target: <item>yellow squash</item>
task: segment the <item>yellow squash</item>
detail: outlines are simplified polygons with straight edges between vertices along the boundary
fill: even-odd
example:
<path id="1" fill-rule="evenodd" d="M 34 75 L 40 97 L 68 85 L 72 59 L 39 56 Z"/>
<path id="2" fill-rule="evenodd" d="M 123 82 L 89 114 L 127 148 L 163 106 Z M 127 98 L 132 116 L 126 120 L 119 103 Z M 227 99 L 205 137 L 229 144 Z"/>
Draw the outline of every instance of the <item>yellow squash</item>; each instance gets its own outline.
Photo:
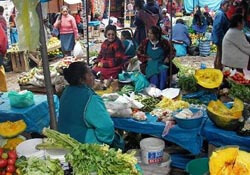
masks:
<path id="1" fill-rule="evenodd" d="M 239 120 L 242 116 L 244 106 L 243 102 L 239 99 L 235 98 L 234 101 L 233 107 L 230 109 L 225 106 L 220 100 L 214 101 L 212 101 L 208 104 L 207 111 L 209 117 L 215 124 L 217 126 L 223 129 L 232 130 L 236 129 L 239 125 Z"/>
<path id="2" fill-rule="evenodd" d="M 225 147 L 216 150 L 213 152 L 211 158 L 210 156 L 209 165 L 210 175 L 249 175 L 250 173 L 250 153 L 244 152 L 246 151 L 242 151 L 237 147 Z"/>
<path id="3" fill-rule="evenodd" d="M 223 80 L 223 74 L 220 70 L 216 69 L 209 68 L 205 69 L 202 69 L 196 70 L 195 75 L 196 80 L 199 85 L 205 88 L 210 89 L 216 88 L 220 86 Z"/>
<path id="4" fill-rule="evenodd" d="M 26 127 L 27 127 L 26 123 L 22 120 L 19 120 L 14 122 L 8 121 L 0 123 L 0 136 L 7 138 L 9 138 L 14 137 L 18 135 L 24 131 L 25 131 Z"/>

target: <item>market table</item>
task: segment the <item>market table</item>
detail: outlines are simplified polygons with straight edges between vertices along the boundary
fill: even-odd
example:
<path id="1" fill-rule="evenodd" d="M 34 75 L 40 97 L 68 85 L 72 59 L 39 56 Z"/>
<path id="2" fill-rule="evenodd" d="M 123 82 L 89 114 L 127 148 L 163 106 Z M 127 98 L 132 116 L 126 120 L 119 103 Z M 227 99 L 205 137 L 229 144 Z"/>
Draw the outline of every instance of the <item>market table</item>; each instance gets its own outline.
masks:
<path id="1" fill-rule="evenodd" d="M 232 145 L 236 145 L 240 146 L 241 149 L 248 151 L 250 151 L 250 137 L 245 136 L 245 137 L 237 135 L 235 131 L 229 131 L 221 129 L 215 126 L 213 122 L 209 119 L 206 122 L 204 127 L 202 131 L 202 134 L 209 143 L 214 145 L 218 147 L 221 146 Z"/>
<path id="2" fill-rule="evenodd" d="M 35 104 L 29 107 L 25 108 L 15 108 L 11 107 L 9 101 L 7 93 L 4 93 L 0 98 L 0 122 L 10 121 L 14 121 L 22 119 L 26 122 L 27 126 L 26 132 L 34 132 L 41 133 L 41 132 L 44 127 L 48 127 L 50 123 L 49 108 L 48 110 L 47 96 L 45 95 L 34 95 L 34 98 Z M 54 96 L 54 102 L 55 106 L 56 114 L 58 114 L 59 106 L 59 100 L 57 96 Z"/>
<path id="3" fill-rule="evenodd" d="M 166 140 L 174 143 L 178 145 L 192 153 L 192 154 L 197 155 L 200 153 L 202 146 L 203 142 L 203 138 L 200 133 L 201 128 L 193 129 L 183 129 L 176 125 L 172 128 L 170 129 L 168 134 L 167 135 L 163 137 L 162 134 L 164 130 L 165 126 L 165 124 L 161 122 L 157 122 L 157 117 L 148 114 L 147 116 L 147 120 L 145 121 L 138 121 L 131 118 L 125 118 L 111 117 L 114 122 L 115 128 L 137 133 L 146 134 L 152 135 Z"/>

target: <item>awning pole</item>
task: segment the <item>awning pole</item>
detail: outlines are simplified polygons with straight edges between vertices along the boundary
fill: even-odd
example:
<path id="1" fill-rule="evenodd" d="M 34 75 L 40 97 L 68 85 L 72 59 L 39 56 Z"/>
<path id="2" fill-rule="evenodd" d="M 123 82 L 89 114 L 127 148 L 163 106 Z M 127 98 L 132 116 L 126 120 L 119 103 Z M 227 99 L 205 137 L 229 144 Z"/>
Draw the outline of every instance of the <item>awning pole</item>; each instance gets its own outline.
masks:
<path id="1" fill-rule="evenodd" d="M 86 44 L 87 42 L 86 46 L 87 58 L 87 63 L 89 66 L 89 31 L 88 20 L 89 22 L 88 17 L 88 0 L 82 0 L 83 7 L 86 9 L 83 9 L 83 18 L 85 17 L 86 21 L 86 29 L 85 31 L 87 32 L 84 32 L 84 37 L 86 37 Z M 84 16 L 84 14 L 85 14 L 87 15 Z"/>
<path id="2" fill-rule="evenodd" d="M 56 130 L 57 130 L 57 123 L 56 118 L 54 101 L 53 94 L 53 89 L 51 81 L 49 66 L 47 50 L 45 34 L 43 23 L 43 18 L 42 13 L 41 2 L 39 2 L 37 8 L 37 12 L 39 17 L 40 31 L 40 38 L 39 36 L 40 44 L 40 49 L 42 60 L 43 71 L 44 75 L 45 83 L 47 98 L 49 107 L 50 119 L 50 128 Z"/>
<path id="3" fill-rule="evenodd" d="M 110 13 L 111 9 L 111 0 L 109 0 L 108 13 L 108 24 L 110 24 L 110 17 L 111 11 Z"/>
<path id="4" fill-rule="evenodd" d="M 173 1 L 171 0 L 170 0 L 171 5 L 170 12 L 170 26 L 171 30 L 169 38 L 170 43 L 172 44 L 172 38 L 173 26 L 172 22 L 173 24 L 172 14 L 173 11 L 172 8 L 173 3 L 172 5 Z M 173 67 L 172 63 L 172 59 L 170 56 L 169 61 L 169 71 L 170 69 L 169 73 L 170 71 L 169 78 L 169 87 L 171 87 L 172 79 L 172 75 L 173 77 L 172 72 Z"/>

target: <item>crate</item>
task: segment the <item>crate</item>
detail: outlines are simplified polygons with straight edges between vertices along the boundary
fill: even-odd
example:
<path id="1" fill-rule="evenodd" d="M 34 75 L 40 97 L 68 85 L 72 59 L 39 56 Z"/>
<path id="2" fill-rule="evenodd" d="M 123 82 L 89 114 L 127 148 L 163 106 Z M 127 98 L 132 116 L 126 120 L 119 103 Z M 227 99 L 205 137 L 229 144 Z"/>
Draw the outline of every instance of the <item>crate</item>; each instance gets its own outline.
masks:
<path id="1" fill-rule="evenodd" d="M 24 72 L 28 71 L 30 67 L 29 66 L 29 59 L 26 51 L 19 51 L 17 52 L 11 52 L 7 53 L 7 57 L 10 58 L 12 65 L 13 71 L 18 73 L 20 72 Z"/>

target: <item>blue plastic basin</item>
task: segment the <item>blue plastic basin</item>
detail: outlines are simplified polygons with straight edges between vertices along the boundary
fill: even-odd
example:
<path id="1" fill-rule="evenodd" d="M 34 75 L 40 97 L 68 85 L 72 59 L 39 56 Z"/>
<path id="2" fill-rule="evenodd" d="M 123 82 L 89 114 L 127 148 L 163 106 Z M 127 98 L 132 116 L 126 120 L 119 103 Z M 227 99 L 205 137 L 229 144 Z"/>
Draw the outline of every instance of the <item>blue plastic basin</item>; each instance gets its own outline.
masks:
<path id="1" fill-rule="evenodd" d="M 186 129 L 191 129 L 200 127 L 201 124 L 204 117 L 204 111 L 201 110 L 201 109 L 192 108 L 188 108 L 194 113 L 195 113 L 199 111 L 200 109 L 201 111 L 202 113 L 201 117 L 197 118 L 187 119 L 183 119 L 176 117 L 176 114 L 182 111 L 183 110 L 179 110 L 173 113 L 173 115 L 172 115 L 176 121 L 179 127 Z"/>

